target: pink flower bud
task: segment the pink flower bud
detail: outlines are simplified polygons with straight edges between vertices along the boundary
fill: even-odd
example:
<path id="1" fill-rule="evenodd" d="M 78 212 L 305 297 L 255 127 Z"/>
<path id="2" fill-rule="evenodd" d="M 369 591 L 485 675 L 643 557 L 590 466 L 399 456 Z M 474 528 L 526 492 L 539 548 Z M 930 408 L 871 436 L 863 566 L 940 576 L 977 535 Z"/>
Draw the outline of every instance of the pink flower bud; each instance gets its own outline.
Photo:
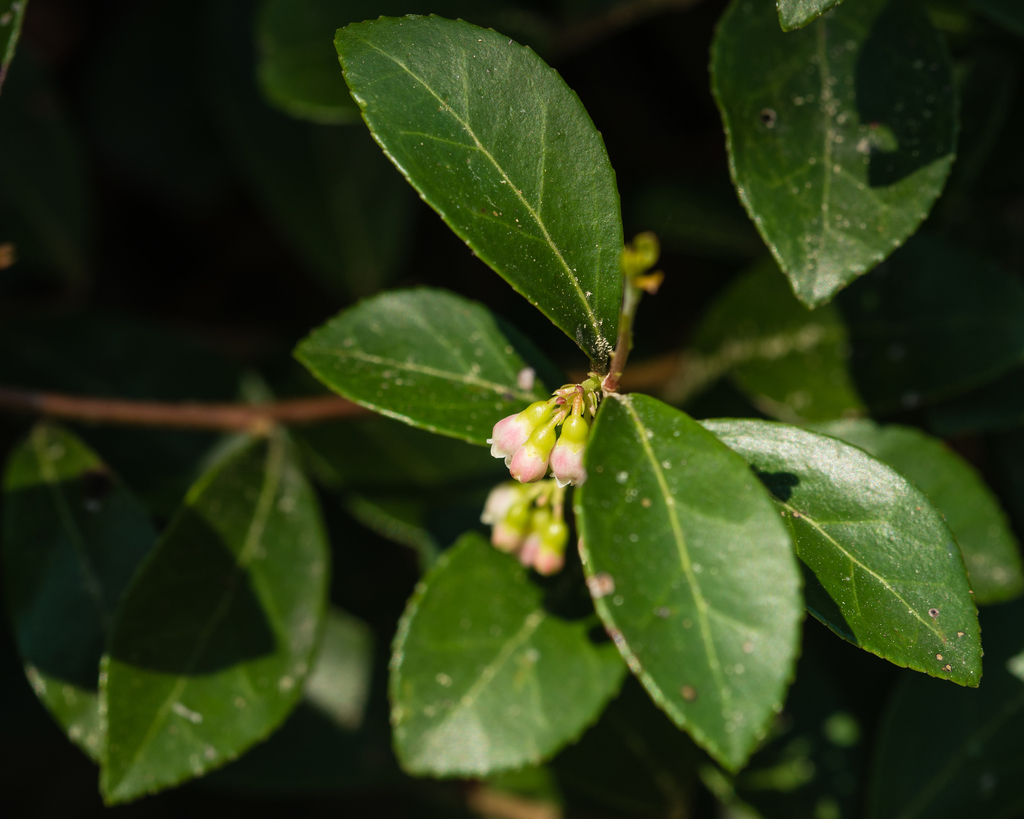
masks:
<path id="1" fill-rule="evenodd" d="M 513 478 L 523 483 L 535 482 L 543 478 L 547 471 L 549 457 L 556 442 L 555 421 L 551 422 L 534 430 L 526 441 L 515 453 L 511 460 L 510 467 L 510 472 Z"/>
<path id="2" fill-rule="evenodd" d="M 516 483 L 509 481 L 495 486 L 488 495 L 480 520 L 483 524 L 494 525 L 500 523 L 506 516 L 514 504 L 520 499 L 523 488 Z"/>
<path id="3" fill-rule="evenodd" d="M 491 444 L 491 456 L 498 458 L 505 458 L 506 466 L 508 466 L 515 452 L 523 445 L 534 430 L 548 419 L 554 408 L 546 401 L 539 401 L 532 404 L 520 413 L 508 416 L 496 423 L 492 431 L 492 437 L 486 440 Z"/>
<path id="4" fill-rule="evenodd" d="M 530 530 L 525 539 L 518 556 L 521 564 L 528 567 L 533 566 L 537 556 L 541 552 L 543 540 L 543 531 L 550 525 L 552 518 L 551 510 L 543 506 L 534 513 Z"/>
<path id="5" fill-rule="evenodd" d="M 564 556 L 568 538 L 568 527 L 562 519 L 551 519 L 539 532 L 539 548 L 531 560 L 536 571 L 542 575 L 551 575 L 556 573 L 564 567 Z"/>
<path id="6" fill-rule="evenodd" d="M 561 434 L 551 454 L 550 461 L 552 472 L 559 487 L 571 484 L 580 485 L 586 480 L 586 471 L 583 465 L 584 452 L 589 433 L 589 427 L 585 419 L 579 415 L 571 415 L 564 423 Z"/>
<path id="7" fill-rule="evenodd" d="M 509 510 L 502 520 L 493 526 L 491 541 L 495 547 L 504 552 L 509 553 L 515 552 L 523 545 L 528 533 L 532 528 L 534 514 L 531 503 L 517 502 Z"/>

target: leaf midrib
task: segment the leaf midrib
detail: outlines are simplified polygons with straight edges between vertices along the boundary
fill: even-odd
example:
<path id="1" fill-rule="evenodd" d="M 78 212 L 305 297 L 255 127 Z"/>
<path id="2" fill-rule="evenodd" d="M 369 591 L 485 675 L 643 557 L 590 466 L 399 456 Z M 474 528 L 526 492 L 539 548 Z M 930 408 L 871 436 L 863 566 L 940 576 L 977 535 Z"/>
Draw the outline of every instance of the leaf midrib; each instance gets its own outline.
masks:
<path id="1" fill-rule="evenodd" d="M 415 73 L 403 62 L 366 39 L 350 32 L 350 35 L 364 43 L 368 47 L 395 63 L 437 100 L 442 107 L 465 131 L 473 141 L 477 149 L 489 160 L 541 231 L 545 241 L 564 270 L 565 276 L 578 296 L 596 338 L 603 339 L 600 324 L 581 287 L 557 244 L 553 240 L 543 220 L 526 199 L 521 190 L 515 186 L 505 170 L 485 147 L 469 124 L 461 118 L 441 96 L 422 78 Z M 467 73 L 464 69 L 461 76 L 466 77 Z"/>
<path id="2" fill-rule="evenodd" d="M 647 430 L 628 396 L 612 395 L 626 408 L 637 430 L 639 440 L 654 473 L 663 497 L 673 536 L 682 567 L 696 607 L 702 642 L 707 656 L 708 664 L 719 690 L 725 709 L 731 700 L 730 690 L 724 678 L 711 633 L 711 627 L 708 615 L 709 605 L 704 598 L 693 569 L 677 512 L 675 501 L 670 491 L 662 469 L 649 443 Z"/>
<path id="3" fill-rule="evenodd" d="M 226 592 L 198 638 L 193 651 L 178 677 L 170 693 L 157 711 L 146 733 L 136 749 L 120 780 L 122 784 L 152 742 L 174 704 L 190 682 L 186 675 L 195 667 L 213 634 L 229 608 L 237 584 L 228 583 Z M 253 514 L 252 521 L 232 571 L 232 577 L 248 565 L 260 543 L 282 475 L 284 463 L 284 443 L 277 435 L 269 439 L 264 479 Z"/>

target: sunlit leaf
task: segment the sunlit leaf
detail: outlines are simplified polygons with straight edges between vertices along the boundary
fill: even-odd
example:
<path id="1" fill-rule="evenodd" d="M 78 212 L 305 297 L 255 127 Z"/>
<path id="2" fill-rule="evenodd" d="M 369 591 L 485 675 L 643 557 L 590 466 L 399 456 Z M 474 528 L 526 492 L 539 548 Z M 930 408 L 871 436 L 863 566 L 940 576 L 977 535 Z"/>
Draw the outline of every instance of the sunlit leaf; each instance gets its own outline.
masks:
<path id="1" fill-rule="evenodd" d="M 838 5 L 843 0 L 776 0 L 776 4 L 780 25 L 783 31 L 789 31 L 803 27 L 830 9 Z"/>
<path id="2" fill-rule="evenodd" d="M 586 459 L 589 478 L 576 494 L 576 512 L 585 549 L 581 551 L 595 605 L 613 639 L 656 703 L 724 766 L 733 770 L 742 766 L 782 704 L 798 649 L 802 605 L 799 574 L 785 526 L 764 490 L 744 462 L 685 414 L 644 395 L 606 397 L 593 428 Z"/>
<path id="3" fill-rule="evenodd" d="M 953 161 L 956 127 L 951 65 L 942 40 L 920 8 L 897 0 L 860 0 L 845 3 L 801 30 L 787 33 L 779 30 L 771 3 L 735 0 L 720 21 L 712 52 L 713 89 L 724 121 L 732 175 L 742 202 L 801 300 L 812 307 L 830 300 L 838 290 L 882 260 L 916 230 L 940 193 Z"/>
<path id="4" fill-rule="evenodd" d="M 770 490 L 795 542 L 797 553 L 809 571 L 805 573 L 807 605 L 812 614 L 841 637 L 891 662 L 965 685 L 977 686 L 981 673 L 981 646 L 975 605 L 961 553 L 948 526 L 926 496 L 900 474 L 855 446 L 795 427 L 770 422 L 721 420 L 702 423 L 748 462 L 756 475 Z"/>
<path id="5" fill-rule="evenodd" d="M 348 83 L 374 136 L 408 180 L 472 250 L 580 345 L 598 368 L 604 370 L 615 338 L 622 291 L 619 261 L 623 243 L 617 188 L 604 143 L 578 98 L 557 74 L 530 51 L 497 32 L 435 17 L 407 17 L 354 24 L 338 31 L 336 44 Z"/>
<path id="6" fill-rule="evenodd" d="M 625 669 L 611 642 L 596 646 L 588 636 L 589 620 L 567 621 L 545 610 L 542 592 L 515 558 L 498 552 L 478 535 L 470 533 L 444 553 L 409 603 L 395 642 L 390 684 L 396 749 L 406 771 L 437 776 L 480 776 L 539 762 L 581 734 L 620 686 Z"/>

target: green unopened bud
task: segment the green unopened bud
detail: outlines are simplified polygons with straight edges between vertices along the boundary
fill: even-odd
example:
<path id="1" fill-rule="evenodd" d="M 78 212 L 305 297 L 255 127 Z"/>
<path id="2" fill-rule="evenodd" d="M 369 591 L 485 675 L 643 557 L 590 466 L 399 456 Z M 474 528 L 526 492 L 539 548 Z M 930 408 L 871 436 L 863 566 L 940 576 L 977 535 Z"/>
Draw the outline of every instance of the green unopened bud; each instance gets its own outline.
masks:
<path id="1" fill-rule="evenodd" d="M 655 234 L 651 232 L 645 232 L 636 236 L 631 244 L 626 246 L 622 252 L 621 263 L 622 272 L 629 279 L 639 276 L 652 268 L 657 263 L 660 253 L 659 243 Z"/>

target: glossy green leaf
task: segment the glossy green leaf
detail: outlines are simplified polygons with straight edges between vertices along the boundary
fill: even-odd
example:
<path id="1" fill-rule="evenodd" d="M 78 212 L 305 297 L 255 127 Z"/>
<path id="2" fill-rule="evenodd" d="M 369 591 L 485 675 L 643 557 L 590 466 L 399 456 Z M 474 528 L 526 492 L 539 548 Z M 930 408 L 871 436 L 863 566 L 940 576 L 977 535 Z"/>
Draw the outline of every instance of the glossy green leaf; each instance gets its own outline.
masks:
<path id="1" fill-rule="evenodd" d="M 434 17 L 411 17 L 354 24 L 338 31 L 336 44 L 348 83 L 376 140 L 423 198 L 479 256 L 580 345 L 603 372 L 615 338 L 622 291 L 619 263 L 623 242 L 618 193 L 603 141 L 576 95 L 536 54 L 497 32 Z"/>
<path id="2" fill-rule="evenodd" d="M 776 0 L 776 4 L 780 25 L 783 31 L 791 31 L 803 27 L 827 11 L 840 4 L 843 0 Z"/>
<path id="3" fill-rule="evenodd" d="M 242 0 L 219 3 L 212 17 L 208 91 L 232 159 L 272 223 L 306 265 L 336 292 L 363 296 L 377 291 L 404 263 L 415 198 L 363 129 L 297 122 L 267 106 L 257 86 L 251 40 L 253 4 Z"/>
<path id="4" fill-rule="evenodd" d="M 917 229 L 941 191 L 954 157 L 956 126 L 951 67 L 943 42 L 921 9 L 899 0 L 858 0 L 844 4 L 799 32 L 780 32 L 770 3 L 735 0 L 721 20 L 712 50 L 713 87 L 726 129 L 732 175 L 742 201 L 800 299 L 811 307 L 830 300 L 837 291 L 888 255 Z"/>
<path id="5" fill-rule="evenodd" d="M 71 739 L 95 760 L 99 758 L 102 740 L 98 693 L 100 661 L 116 606 L 136 569 L 156 539 L 156 531 L 140 505 L 102 460 L 72 433 L 43 422 L 34 427 L 27 440 L 12 451 L 5 475 L 3 529 L 4 573 L 15 636 L 33 689 Z"/>
<path id="6" fill-rule="evenodd" d="M 128 801 L 218 768 L 276 729 L 298 701 L 314 652 L 326 603 L 329 554 L 315 494 L 293 463 L 282 437 L 244 443 L 211 468 L 196 484 L 129 589 L 117 613 L 101 677 L 100 695 L 107 722 L 107 743 L 102 754 L 101 789 L 108 804 Z"/>
<path id="7" fill-rule="evenodd" d="M 879 410 L 908 409 L 962 392 L 1004 373 L 1024 359 L 1024 287 L 1018 277 L 1001 269 L 984 256 L 924 234 L 916 237 L 877 270 L 854 285 L 838 300 L 853 348 L 852 367 L 855 382 L 866 403 Z"/>
<path id="8" fill-rule="evenodd" d="M 971 465 L 937 439 L 913 428 L 893 424 L 882 426 L 865 419 L 833 422 L 814 425 L 813 430 L 851 443 L 891 466 L 918 486 L 943 516 L 960 547 L 968 572 L 973 593 L 978 604 L 988 604 L 1012 599 L 1024 592 L 1024 569 L 1021 562 L 1020 547 L 997 500 Z"/>
<path id="9" fill-rule="evenodd" d="M 1 88 L 15 53 L 20 35 L 28 0 L 0 0 L 0 88 Z"/>
<path id="10" fill-rule="evenodd" d="M 869 819 L 959 819 L 963 817 L 1014 817 L 1024 808 L 1024 794 L 1019 785 L 1024 772 L 1024 757 L 1021 753 L 1021 737 L 1024 732 L 1024 682 L 1021 675 L 1023 642 L 1020 625 L 1024 610 L 1020 603 L 986 609 L 982 614 L 985 643 L 985 677 L 978 691 L 961 690 L 917 675 L 904 678 L 891 697 L 875 751 L 873 781 L 867 798 Z"/>
<path id="11" fill-rule="evenodd" d="M 395 746 L 404 768 L 412 774 L 440 776 L 478 776 L 537 763 L 577 737 L 593 722 L 620 684 L 625 670 L 612 644 L 594 645 L 588 635 L 590 619 L 566 621 L 543 608 L 543 593 L 514 558 L 496 551 L 478 534 L 467 534 L 451 549 L 443 554 L 410 601 L 395 640 L 390 683 Z"/>
<path id="12" fill-rule="evenodd" d="M 894 663 L 965 685 L 977 686 L 981 673 L 981 649 L 977 615 L 961 553 L 946 523 L 924 494 L 893 469 L 849 444 L 797 428 L 768 421 L 706 421 L 703 425 L 749 462 L 754 472 L 771 491 L 794 540 L 798 555 L 808 569 L 806 595 L 809 611 L 842 638 Z"/>
<path id="13" fill-rule="evenodd" d="M 768 260 L 737 280 L 706 312 L 695 335 L 694 348 L 701 354 L 689 363 L 687 383 L 679 384 L 685 394 L 726 372 L 763 412 L 789 422 L 811 419 L 825 419 L 865 410 L 852 381 L 849 364 L 850 350 L 844 318 L 834 305 L 825 305 L 811 311 L 795 298 L 774 263 Z"/>
<path id="14" fill-rule="evenodd" d="M 405 423 L 481 445 L 489 438 L 495 422 L 548 395 L 540 384 L 520 388 L 517 378 L 526 365 L 498 329 L 491 314 L 484 307 L 443 290 L 421 289 L 389 292 L 357 304 L 313 332 L 296 347 L 295 356 L 328 387 L 355 402 Z"/>
<path id="15" fill-rule="evenodd" d="M 657 704 L 723 765 L 733 770 L 742 766 L 782 704 L 798 650 L 802 607 L 799 572 L 784 524 L 746 464 L 685 414 L 644 395 L 611 395 L 602 403 L 587 450 L 588 481 L 576 492 L 576 513 L 586 547 L 581 553 L 598 612 L 620 650 Z"/>
<path id="16" fill-rule="evenodd" d="M 0 106 L 0 244 L 13 243 L 15 257 L 19 263 L 46 275 L 59 274 L 69 285 L 82 286 L 88 277 L 93 213 L 84 157 L 59 99 L 31 54 L 22 54 L 4 85 L 3 102 Z"/>

